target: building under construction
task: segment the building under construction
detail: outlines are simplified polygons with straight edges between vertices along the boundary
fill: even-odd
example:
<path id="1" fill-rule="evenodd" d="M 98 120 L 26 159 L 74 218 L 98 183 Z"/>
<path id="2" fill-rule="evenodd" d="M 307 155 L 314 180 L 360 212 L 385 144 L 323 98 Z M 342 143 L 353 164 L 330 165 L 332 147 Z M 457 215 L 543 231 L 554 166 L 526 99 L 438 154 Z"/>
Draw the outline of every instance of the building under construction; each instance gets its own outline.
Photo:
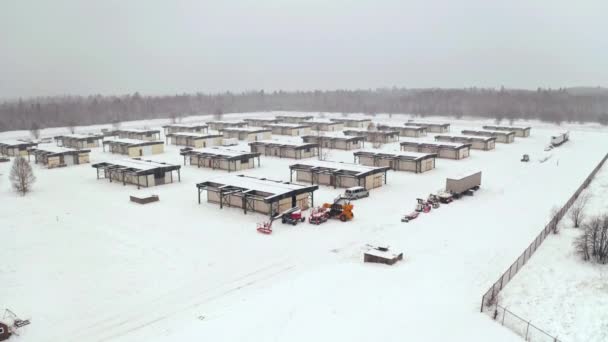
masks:
<path id="1" fill-rule="evenodd" d="M 103 151 L 106 152 L 106 145 L 108 152 L 116 154 L 122 154 L 133 158 L 138 157 L 164 153 L 164 142 L 159 140 L 157 141 L 150 141 L 130 139 L 111 139 L 103 141 Z"/>
<path id="2" fill-rule="evenodd" d="M 293 177 L 295 172 L 297 181 L 312 184 L 318 184 L 332 186 L 335 188 L 347 188 L 356 186 L 360 186 L 369 189 L 376 188 L 386 184 L 388 167 L 374 167 L 355 164 L 327 161 L 311 160 L 309 161 L 290 165 L 290 181 L 293 181 Z"/>
<path id="3" fill-rule="evenodd" d="M 332 118 L 331 121 L 340 122 L 344 124 L 344 127 L 352 128 L 367 129 L 372 122 L 372 120 L 371 119 L 363 118 Z"/>
<path id="4" fill-rule="evenodd" d="M 181 146 L 186 146 L 194 148 L 202 148 L 221 145 L 223 137 L 223 134 L 207 134 L 193 133 L 179 132 L 177 133 L 171 133 L 166 135 L 166 139 L 168 144 L 176 145 Z"/>
<path id="5" fill-rule="evenodd" d="M 259 153 L 265 156 L 271 156 L 281 158 L 288 158 L 297 159 L 310 158 L 319 155 L 319 145 L 314 143 L 293 143 L 271 140 L 265 141 L 250 142 L 249 145 L 252 153 Z"/>
<path id="6" fill-rule="evenodd" d="M 366 142 L 372 143 L 374 145 L 380 145 L 399 141 L 399 132 L 386 130 L 382 131 L 374 130 L 352 129 L 345 129 L 343 133 L 348 136 L 357 136 L 364 137 Z"/>
<path id="7" fill-rule="evenodd" d="M 448 123 L 431 123 L 423 122 L 412 120 L 407 120 L 409 121 L 405 124 L 411 126 L 416 126 L 425 127 L 427 128 L 427 132 L 434 133 L 446 133 L 450 131 L 450 124 Z"/>
<path id="8" fill-rule="evenodd" d="M 484 129 L 498 131 L 506 131 L 515 132 L 516 137 L 530 137 L 531 127 L 527 127 L 507 126 L 486 125 L 482 127 Z"/>
<path id="9" fill-rule="evenodd" d="M 318 144 L 322 148 L 333 149 L 348 150 L 355 149 L 359 149 L 363 147 L 365 141 L 365 137 L 359 136 L 345 136 L 340 133 L 334 135 L 330 134 L 320 135 L 306 135 L 301 137 L 305 143 L 309 143 Z"/>
<path id="10" fill-rule="evenodd" d="M 308 124 L 284 123 L 278 123 L 276 124 L 270 124 L 263 126 L 266 128 L 271 129 L 273 135 L 301 136 L 311 134 L 311 126 Z"/>
<path id="11" fill-rule="evenodd" d="M 391 152 L 376 151 L 358 151 L 354 153 L 355 163 L 368 166 L 373 166 L 388 167 L 393 170 L 398 171 L 406 171 L 418 173 L 429 171 L 435 168 L 435 160 L 438 154 L 432 153 L 404 152 L 400 151 Z"/>
<path id="12" fill-rule="evenodd" d="M 423 126 L 414 126 L 398 125 L 378 124 L 377 129 L 381 131 L 398 131 L 400 136 L 405 137 L 422 137 L 427 135 L 427 127 Z"/>
<path id="13" fill-rule="evenodd" d="M 208 133 L 208 128 L 209 128 L 207 124 L 199 124 L 173 123 L 175 124 L 170 124 L 162 126 L 164 130 L 164 134 L 177 133 L 181 132 L 190 133 L 196 133 L 203 134 Z"/>
<path id="14" fill-rule="evenodd" d="M 496 138 L 496 143 L 513 143 L 515 139 L 515 131 L 501 131 L 479 130 L 462 130 L 461 134 L 466 135 L 479 136 L 492 137 Z"/>
<path id="15" fill-rule="evenodd" d="M 22 157 L 28 156 L 28 151 L 32 148 L 38 146 L 38 143 L 18 140 L 0 140 L 0 155 L 12 157 L 17 156 L 24 156 Z"/>
<path id="16" fill-rule="evenodd" d="M 46 144 L 44 147 L 33 148 L 29 151 L 28 160 L 30 155 L 34 155 L 34 160 L 36 164 L 40 164 L 48 168 L 64 167 L 67 166 L 89 163 L 89 156 L 90 150 L 86 149 L 75 149 L 55 146 Z"/>
<path id="17" fill-rule="evenodd" d="M 460 160 L 469 157 L 471 144 L 465 143 L 436 142 L 427 142 L 405 141 L 400 142 L 401 150 L 404 151 L 424 153 L 430 153 L 437 154 L 437 158 L 442 158 Z"/>
<path id="18" fill-rule="evenodd" d="M 272 134 L 272 130 L 268 128 L 250 127 L 236 127 L 232 128 L 223 128 L 222 133 L 224 138 L 234 138 L 239 140 L 248 141 L 252 141 L 267 140 L 271 138 Z"/>
<path id="19" fill-rule="evenodd" d="M 66 135 L 55 136 L 54 139 L 57 145 L 57 146 L 66 147 L 77 149 L 81 149 L 92 148 L 100 147 L 104 137 L 102 134 L 70 134 Z"/>
<path id="20" fill-rule="evenodd" d="M 245 152 L 215 147 L 210 148 L 196 149 L 183 149 L 180 153 L 184 158 L 184 166 L 188 161 L 190 165 L 199 167 L 223 170 L 230 172 L 253 168 L 256 167 L 256 159 L 257 161 L 257 166 L 260 167 L 260 153 Z"/>
<path id="21" fill-rule="evenodd" d="M 474 149 L 487 151 L 495 149 L 496 138 L 489 136 L 477 136 L 455 135 L 435 135 L 435 141 L 442 142 L 462 143 L 467 144 L 471 144 L 471 149 Z"/>
<path id="22" fill-rule="evenodd" d="M 96 169 L 97 175 L 97 179 L 105 178 L 112 182 L 118 182 L 124 185 L 129 184 L 135 185 L 139 188 L 159 185 L 173 183 L 175 179 L 174 172 L 177 172 L 177 180 L 181 182 L 180 170 L 181 166 L 172 164 L 147 160 L 135 159 L 114 160 L 115 161 L 92 164 L 92 167 Z"/>
<path id="23" fill-rule="evenodd" d="M 250 211 L 261 213 L 271 216 L 275 216 L 291 208 L 298 207 L 304 210 L 314 206 L 314 191 L 318 190 L 318 186 L 314 185 L 304 185 L 287 182 L 271 180 L 264 178 L 258 178 L 241 175 L 226 176 L 214 178 L 208 181 L 197 183 L 198 201 L 199 205 L 201 202 L 202 193 L 206 191 L 207 195 L 207 202 L 219 204 L 220 208 L 229 207 L 242 208 L 245 214 Z"/>
<path id="24" fill-rule="evenodd" d="M 240 120 L 232 120 L 228 121 L 216 120 L 217 121 L 213 121 L 207 122 L 209 129 L 217 131 L 221 131 L 226 128 L 247 127 L 248 123 L 244 121 Z"/>

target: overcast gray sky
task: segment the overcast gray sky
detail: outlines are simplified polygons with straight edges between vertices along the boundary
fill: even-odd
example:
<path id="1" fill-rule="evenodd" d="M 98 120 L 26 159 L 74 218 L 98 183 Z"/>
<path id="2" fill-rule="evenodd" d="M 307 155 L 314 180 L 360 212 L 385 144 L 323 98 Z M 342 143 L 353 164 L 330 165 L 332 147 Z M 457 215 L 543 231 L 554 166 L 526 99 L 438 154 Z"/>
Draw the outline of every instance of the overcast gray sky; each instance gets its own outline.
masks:
<path id="1" fill-rule="evenodd" d="M 481 0 L 381 0 L 372 1 L 306 0 L 236 0 L 230 1 L 156 0 L 0 0 L 0 97 L 70 94 L 121 94 L 128 93 L 163 94 L 201 91 L 213 92 L 226 90 L 372 88 L 385 86 L 428 87 L 504 86 L 525 88 L 591 85 L 608 85 L 608 0 L 515 0 L 503 1 Z"/>

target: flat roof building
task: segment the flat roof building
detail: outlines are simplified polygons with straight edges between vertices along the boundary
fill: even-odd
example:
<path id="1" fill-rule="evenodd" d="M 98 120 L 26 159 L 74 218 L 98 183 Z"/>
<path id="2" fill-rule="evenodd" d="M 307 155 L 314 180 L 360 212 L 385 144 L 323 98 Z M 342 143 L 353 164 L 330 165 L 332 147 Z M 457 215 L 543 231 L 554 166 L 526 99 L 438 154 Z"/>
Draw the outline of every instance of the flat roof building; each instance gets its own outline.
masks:
<path id="1" fill-rule="evenodd" d="M 121 139 L 131 139 L 151 141 L 157 140 L 161 140 L 161 134 L 160 130 L 144 129 L 128 129 L 120 129 L 113 131 L 106 132 L 107 136 L 117 136 Z"/>
<path id="2" fill-rule="evenodd" d="M 184 166 L 188 160 L 190 165 L 195 165 L 200 168 L 201 167 L 215 169 L 225 170 L 230 172 L 253 168 L 256 166 L 256 158 L 257 160 L 257 166 L 260 167 L 260 153 L 245 152 L 215 147 L 210 148 L 196 149 L 183 149 L 180 153 L 184 158 Z"/>
<path id="3" fill-rule="evenodd" d="M 314 206 L 314 191 L 318 190 L 318 186 L 314 185 L 310 186 L 280 181 L 271 180 L 264 178 L 258 178 L 241 175 L 226 176 L 214 178 L 208 181 L 202 182 L 197 184 L 198 197 L 198 203 L 201 204 L 201 195 L 203 191 L 207 191 L 207 201 L 211 203 L 215 203 L 219 204 L 220 208 L 227 207 L 234 207 L 243 209 L 245 214 L 249 211 L 261 213 L 271 216 L 271 217 L 297 206 L 304 210 Z"/>
<path id="4" fill-rule="evenodd" d="M 286 114 L 283 115 L 278 115 L 277 114 L 276 119 L 283 123 L 300 123 L 304 121 L 311 120 L 315 117 L 311 115 Z"/>
<path id="5" fill-rule="evenodd" d="M 263 127 L 271 129 L 273 135 L 301 136 L 306 135 L 311 133 L 311 126 L 308 124 L 284 123 L 279 123 L 275 124 L 268 124 Z"/>
<path id="6" fill-rule="evenodd" d="M 314 119 L 301 122 L 304 124 L 310 125 L 312 131 L 333 132 L 340 131 L 344 129 L 344 125 L 342 122 L 338 122 L 325 119 Z"/>
<path id="7" fill-rule="evenodd" d="M 381 131 L 398 131 L 400 136 L 405 137 L 421 137 L 427 135 L 427 127 L 423 126 L 418 126 L 398 125 L 378 124 L 377 129 Z"/>
<path id="8" fill-rule="evenodd" d="M 355 164 L 327 161 L 312 160 L 290 165 L 290 179 L 292 182 L 294 173 L 296 174 L 296 180 L 304 183 L 326 185 L 335 187 L 346 188 L 360 186 L 369 189 L 367 190 L 379 187 L 386 183 L 387 179 L 386 174 L 390 167 L 374 167 Z"/>
<path id="9" fill-rule="evenodd" d="M 462 130 L 461 134 L 466 135 L 481 136 L 492 137 L 496 138 L 496 142 L 501 143 L 513 143 L 515 139 L 515 132 L 511 131 L 501 131 L 479 130 Z"/>
<path id="10" fill-rule="evenodd" d="M 244 121 L 240 120 L 215 120 L 217 121 L 213 121 L 207 122 L 209 129 L 217 131 L 221 131 L 226 128 L 244 127 L 248 127 L 248 123 Z"/>
<path id="11" fill-rule="evenodd" d="M 49 144 L 33 148 L 29 151 L 28 160 L 30 155 L 34 155 L 34 160 L 36 164 L 41 164 L 50 169 L 51 168 L 68 166 L 89 163 L 89 156 L 90 150 L 86 149 L 76 149 L 54 146 Z"/>
<path id="12" fill-rule="evenodd" d="M 223 137 L 223 134 L 210 134 L 190 133 L 180 132 L 178 133 L 170 133 L 166 135 L 167 143 L 172 145 L 185 146 L 196 148 L 202 148 L 221 145 Z"/>
<path id="13" fill-rule="evenodd" d="M 101 143 L 99 142 L 103 141 L 104 136 L 101 134 L 70 134 L 66 135 L 62 135 L 53 137 L 58 146 L 68 147 L 78 149 L 91 148 L 100 147 Z"/>
<path id="14" fill-rule="evenodd" d="M 18 156 L 24 156 L 22 157 L 28 156 L 28 150 L 34 147 L 38 146 L 38 143 L 19 140 L 0 140 L 0 155 L 3 155 L 11 157 Z"/>
<path id="15" fill-rule="evenodd" d="M 173 172 L 177 171 L 177 180 L 181 182 L 180 171 L 181 166 L 172 164 L 134 158 L 130 159 L 117 160 L 109 162 L 104 162 L 93 164 L 92 167 L 96 169 L 97 175 L 97 179 L 105 178 L 112 182 L 119 182 L 124 185 L 129 184 L 135 185 L 139 188 L 159 185 L 173 183 L 174 179 Z"/>
<path id="16" fill-rule="evenodd" d="M 418 173 L 429 171 L 435 168 L 435 160 L 438 154 L 432 153 L 404 152 L 400 151 L 391 152 L 384 151 L 356 151 L 354 155 L 355 162 L 363 165 L 374 166 L 388 167 L 393 170 L 398 171 L 408 171 Z"/>
<path id="17" fill-rule="evenodd" d="M 425 127 L 427 128 L 427 132 L 436 133 L 445 133 L 450 131 L 450 124 L 448 123 L 436 123 L 424 122 L 412 120 L 407 120 L 409 121 L 405 124 L 411 126 L 418 126 Z"/>
<path id="18" fill-rule="evenodd" d="M 263 118 L 259 117 L 261 118 L 246 118 L 242 120 L 246 122 L 247 122 L 248 126 L 251 127 L 263 127 L 269 124 L 273 124 L 280 123 L 280 120 L 276 118 L 266 117 L 268 118 Z"/>
<path id="19" fill-rule="evenodd" d="M 181 132 L 192 133 L 196 133 L 203 134 L 208 133 L 208 128 L 209 128 L 207 124 L 193 124 L 177 123 L 173 123 L 175 124 L 170 124 L 162 126 L 164 130 L 164 134 L 177 133 Z"/>
<path id="20" fill-rule="evenodd" d="M 401 150 L 404 151 L 426 153 L 436 153 L 438 158 L 454 159 L 458 160 L 469 157 L 471 144 L 465 143 L 467 144 L 444 142 L 427 142 L 405 141 L 400 142 Z"/>
<path id="21" fill-rule="evenodd" d="M 359 149 L 363 147 L 365 139 L 365 137 L 359 136 L 345 136 L 341 134 L 340 135 L 336 134 L 334 135 L 325 134 L 327 135 L 306 135 L 301 137 L 305 143 L 310 143 L 317 144 L 323 148 L 344 150 Z"/>
<path id="22" fill-rule="evenodd" d="M 332 118 L 331 121 L 340 122 L 344 124 L 344 127 L 353 128 L 367 129 L 372 122 L 371 119 L 363 118 Z"/>
<path id="23" fill-rule="evenodd" d="M 531 127 L 506 126 L 486 125 L 482 127 L 484 129 L 498 131 L 510 131 L 515 132 L 516 137 L 529 137 L 531 132 Z"/>
<path id="24" fill-rule="evenodd" d="M 375 145 L 378 144 L 378 145 L 395 142 L 399 141 L 399 131 L 391 131 L 387 130 L 383 131 L 377 131 L 358 129 L 345 129 L 343 133 L 348 136 L 359 136 L 364 137 L 366 141 L 371 143 Z"/>
<path id="25" fill-rule="evenodd" d="M 272 156 L 282 158 L 290 158 L 297 159 L 310 158 L 318 155 L 319 145 L 314 143 L 294 143 L 271 140 L 266 141 L 249 142 L 249 145 L 252 153 L 259 153 L 265 156 Z"/>
<path id="26" fill-rule="evenodd" d="M 155 141 L 150 141 L 131 139 L 112 139 L 103 141 L 103 151 L 106 152 L 106 144 L 108 147 L 108 152 L 127 155 L 132 158 L 156 154 L 160 154 L 164 152 L 164 142 L 159 140 Z"/>
<path id="27" fill-rule="evenodd" d="M 471 144 L 471 149 L 483 150 L 486 151 L 495 149 L 496 138 L 489 136 L 477 136 L 455 135 L 435 135 L 435 141 L 442 142 L 463 143 L 467 144 Z"/>
<path id="28" fill-rule="evenodd" d="M 267 140 L 271 138 L 272 134 L 272 130 L 269 128 L 239 127 L 229 128 L 223 128 L 222 133 L 224 138 L 234 138 L 239 140 L 248 141 L 252 141 Z"/>

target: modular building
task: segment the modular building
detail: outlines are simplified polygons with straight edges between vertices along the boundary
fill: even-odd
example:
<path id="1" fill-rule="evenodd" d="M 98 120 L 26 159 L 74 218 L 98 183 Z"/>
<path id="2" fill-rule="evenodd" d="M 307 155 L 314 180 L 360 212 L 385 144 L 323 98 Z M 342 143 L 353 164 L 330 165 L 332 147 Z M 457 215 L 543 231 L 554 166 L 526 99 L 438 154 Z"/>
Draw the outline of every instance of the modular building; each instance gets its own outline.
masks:
<path id="1" fill-rule="evenodd" d="M 276 124 L 281 122 L 280 120 L 276 118 L 272 118 L 268 117 L 269 118 L 246 118 L 242 120 L 246 122 L 247 122 L 248 126 L 251 127 L 263 127 L 270 124 Z"/>
<path id="2" fill-rule="evenodd" d="M 362 151 L 358 151 L 354 153 L 355 164 L 357 163 L 368 166 L 375 166 L 388 167 L 393 170 L 398 171 L 408 171 L 418 173 L 429 171 L 435 168 L 435 160 L 438 154 L 432 153 L 404 152 Z"/>
<path id="3" fill-rule="evenodd" d="M 50 145 L 46 145 L 43 147 L 32 148 L 29 152 L 29 154 L 34 156 L 35 163 L 41 164 L 50 169 L 51 168 L 89 163 L 89 156 L 90 150 L 86 149 L 76 149 L 54 146 Z"/>
<path id="4" fill-rule="evenodd" d="M 174 123 L 176 124 L 170 124 L 162 126 L 164 130 L 164 134 L 177 133 L 181 132 L 190 133 L 196 133 L 203 134 L 208 133 L 208 124 L 180 124 Z"/>
<path id="5" fill-rule="evenodd" d="M 79 149 L 91 148 L 100 147 L 101 143 L 104 137 L 102 134 L 92 134 L 88 135 L 82 134 L 70 134 L 68 135 L 55 136 L 54 139 L 58 146 L 68 147 L 72 148 Z"/>
<path id="6" fill-rule="evenodd" d="M 195 165 L 200 168 L 201 167 L 215 169 L 226 170 L 230 172 L 253 168 L 256 166 L 256 158 L 257 160 L 257 166 L 260 167 L 260 153 L 253 153 L 213 147 L 212 148 L 194 149 L 195 150 L 185 149 L 179 153 L 184 157 L 184 166 L 188 160 L 191 165 Z"/>
<path id="7" fill-rule="evenodd" d="M 426 153 L 436 153 L 438 158 L 454 159 L 458 160 L 469 157 L 471 144 L 466 143 L 434 142 L 403 141 L 400 143 L 402 152 L 403 151 Z"/>
<path id="8" fill-rule="evenodd" d="M 418 126 L 396 125 L 378 124 L 376 129 L 383 131 L 398 131 L 400 136 L 405 137 L 422 137 L 427 135 L 427 128 L 423 126 Z"/>
<path id="9" fill-rule="evenodd" d="M 489 130 L 500 131 L 504 131 L 515 132 L 516 137 L 530 137 L 531 127 L 526 127 L 506 126 L 484 125 L 483 129 Z"/>
<path id="10" fill-rule="evenodd" d="M 481 136 L 492 137 L 496 138 L 496 142 L 501 143 L 513 143 L 515 139 L 515 132 L 511 131 L 501 131 L 479 130 L 462 130 L 461 134 L 466 135 Z"/>
<path id="11" fill-rule="evenodd" d="M 439 142 L 447 142 L 460 143 L 471 144 L 471 149 L 483 150 L 486 151 L 495 149 L 496 137 L 487 136 L 477 136 L 455 135 L 435 135 L 435 140 Z"/>
<path id="12" fill-rule="evenodd" d="M 412 120 L 407 120 L 409 121 L 405 124 L 411 126 L 416 126 L 425 127 L 427 128 L 427 132 L 436 133 L 445 133 L 450 131 L 450 124 L 448 123 L 431 123 L 423 122 Z"/>
<path id="13" fill-rule="evenodd" d="M 319 145 L 314 143 L 293 143 L 270 140 L 271 141 L 258 141 L 249 143 L 251 152 L 255 153 L 259 153 L 266 156 L 272 156 L 282 158 L 290 158 L 297 159 L 310 158 L 318 155 Z"/>
<path id="14" fill-rule="evenodd" d="M 276 119 L 283 123 L 301 123 L 308 120 L 311 120 L 315 117 L 311 115 L 304 115 L 290 114 L 286 114 L 284 115 L 280 115 L 276 116 Z"/>
<path id="15" fill-rule="evenodd" d="M 264 178 L 258 178 L 241 175 L 234 175 L 215 178 L 197 184 L 198 198 L 199 205 L 201 202 L 201 195 L 204 190 L 207 194 L 207 201 L 211 203 L 215 203 L 219 204 L 220 208 L 227 207 L 234 207 L 243 209 L 245 214 L 250 211 L 266 214 L 272 217 L 292 208 L 298 207 L 304 210 L 314 206 L 314 191 L 318 190 L 318 186 L 314 185 L 309 186 L 280 181 L 271 180 Z"/>
<path id="16" fill-rule="evenodd" d="M 97 175 L 97 179 L 103 178 L 107 179 L 111 182 L 119 182 L 124 185 L 129 184 L 135 185 L 139 188 L 172 183 L 174 182 L 174 171 L 177 171 L 177 180 L 181 182 L 180 170 L 181 166 L 172 164 L 147 160 L 142 160 L 137 158 L 92 164 L 92 167 L 96 169 Z"/>
<path id="17" fill-rule="evenodd" d="M 308 120 L 301 123 L 305 124 L 310 125 L 312 131 L 333 132 L 340 131 L 344 129 L 344 124 L 340 122 L 330 121 L 332 120 L 318 119 L 314 119 L 312 120 Z"/>
<path id="18" fill-rule="evenodd" d="M 267 140 L 271 138 L 272 134 L 272 130 L 268 128 L 241 127 L 237 128 L 223 128 L 222 133 L 224 138 L 234 138 L 239 140 L 250 141 L 254 141 Z"/>
<path id="19" fill-rule="evenodd" d="M 194 148 L 202 148 L 221 145 L 223 137 L 223 134 L 208 134 L 190 133 L 180 132 L 178 133 L 171 133 L 166 135 L 167 142 L 173 145 L 193 147 Z"/>
<path id="20" fill-rule="evenodd" d="M 332 118 L 331 121 L 339 122 L 343 123 L 344 127 L 352 128 L 367 129 L 372 122 L 371 119 L 361 118 Z"/>
<path id="21" fill-rule="evenodd" d="M 362 130 L 358 129 L 346 129 L 343 133 L 348 136 L 357 136 L 364 137 L 366 141 L 375 144 L 383 144 L 395 142 L 399 141 L 399 131 L 390 131 L 386 130 L 382 131 Z"/>
<path id="22" fill-rule="evenodd" d="M 276 124 L 270 124 L 263 126 L 266 128 L 271 129 L 273 135 L 301 136 L 311 134 L 311 126 L 308 124 L 283 123 L 278 123 Z"/>
<path id="23" fill-rule="evenodd" d="M 121 139 L 130 139 L 151 141 L 160 140 L 161 138 L 161 134 L 160 130 L 140 129 L 121 129 L 111 132 L 106 132 L 107 136 L 117 136 Z"/>
<path id="24" fill-rule="evenodd" d="M 244 127 L 248 127 L 248 123 L 244 121 L 238 120 L 225 121 L 217 120 L 218 121 L 213 121 L 207 122 L 209 129 L 217 131 L 221 131 L 226 128 Z"/>
<path id="25" fill-rule="evenodd" d="M 363 147 L 365 139 L 365 137 L 357 136 L 331 135 L 306 135 L 301 137 L 305 143 L 310 143 L 317 144 L 323 148 L 344 150 L 359 149 Z"/>
<path id="26" fill-rule="evenodd" d="M 33 148 L 39 145 L 33 142 L 29 142 L 18 140 L 2 140 L 0 143 L 0 155 L 3 155 L 11 157 L 18 156 L 24 156 L 22 157 L 28 156 L 28 151 Z"/>
<path id="27" fill-rule="evenodd" d="M 302 182 L 313 184 L 318 184 L 344 188 L 348 188 L 356 186 L 360 186 L 369 190 L 386 184 L 388 167 L 376 167 L 354 164 L 338 162 L 311 160 L 312 161 L 290 165 L 290 180 L 293 180 L 294 172 L 296 175 L 296 180 Z"/>
<path id="28" fill-rule="evenodd" d="M 164 141 L 150 141 L 130 139 L 113 139 L 103 141 L 103 151 L 106 152 L 106 144 L 108 147 L 108 152 L 127 155 L 130 157 L 139 157 L 149 155 L 164 153 Z"/>

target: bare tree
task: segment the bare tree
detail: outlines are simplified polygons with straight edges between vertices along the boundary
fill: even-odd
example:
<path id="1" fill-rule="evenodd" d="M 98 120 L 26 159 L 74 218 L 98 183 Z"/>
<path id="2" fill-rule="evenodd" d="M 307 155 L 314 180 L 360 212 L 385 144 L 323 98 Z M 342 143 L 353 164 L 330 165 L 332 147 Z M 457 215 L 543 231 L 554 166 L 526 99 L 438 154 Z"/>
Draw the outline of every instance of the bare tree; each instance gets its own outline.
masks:
<path id="1" fill-rule="evenodd" d="M 571 207 L 569 212 L 569 216 L 573 223 L 575 228 L 579 228 L 580 225 L 585 218 L 585 208 L 588 202 L 590 197 L 589 193 L 585 192 L 586 193 L 581 194 Z"/>
<path id="2" fill-rule="evenodd" d="M 178 117 L 177 113 L 173 112 L 171 112 L 169 117 L 170 119 L 170 123 L 173 124 L 177 123 L 177 119 Z"/>
<path id="3" fill-rule="evenodd" d="M 30 128 L 30 133 L 33 138 L 37 140 L 40 138 L 40 128 L 37 122 L 33 122 Z"/>
<path id="4" fill-rule="evenodd" d="M 121 121 L 117 119 L 114 119 L 112 122 L 112 127 L 114 130 L 118 130 L 121 126 Z"/>
<path id="5" fill-rule="evenodd" d="M 18 156 L 14 159 L 9 176 L 9 179 L 15 191 L 19 193 L 23 196 L 31 190 L 31 185 L 35 182 L 36 178 L 33 173 L 30 163 L 26 159 L 21 156 Z"/>
<path id="6" fill-rule="evenodd" d="M 595 217 L 586 222 L 582 226 L 583 230 L 583 234 L 578 237 L 574 242 L 574 246 L 576 251 L 584 260 L 589 261 L 589 260 L 604 264 L 608 263 L 608 215 L 602 215 L 604 216 Z"/>
<path id="7" fill-rule="evenodd" d="M 213 116 L 214 120 L 221 120 L 223 117 L 223 110 L 221 108 L 217 108 L 215 111 Z"/>
<path id="8" fill-rule="evenodd" d="M 68 129 L 71 134 L 74 134 L 76 130 L 76 125 L 74 121 L 70 121 L 67 126 Z"/>

